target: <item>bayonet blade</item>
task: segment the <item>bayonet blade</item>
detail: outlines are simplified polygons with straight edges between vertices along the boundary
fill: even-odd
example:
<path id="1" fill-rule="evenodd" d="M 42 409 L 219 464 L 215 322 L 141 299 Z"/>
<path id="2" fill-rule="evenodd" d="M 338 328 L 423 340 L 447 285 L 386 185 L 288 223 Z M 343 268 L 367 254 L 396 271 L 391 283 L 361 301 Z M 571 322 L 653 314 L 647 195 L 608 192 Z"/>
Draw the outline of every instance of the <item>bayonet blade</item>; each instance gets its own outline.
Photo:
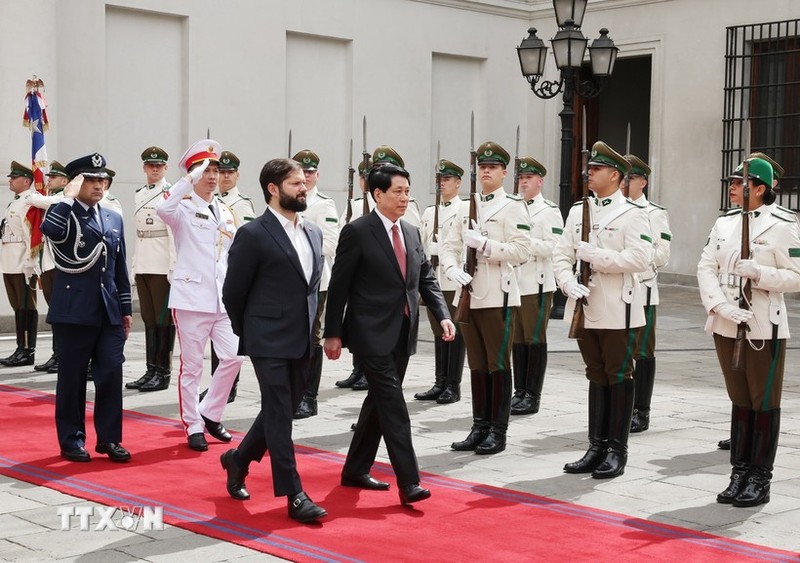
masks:
<path id="1" fill-rule="evenodd" d="M 441 160 L 441 153 L 440 148 L 441 144 L 440 141 L 437 141 L 437 153 L 436 164 L 438 168 L 438 166 Z"/>
<path id="2" fill-rule="evenodd" d="M 520 127 L 521 126 L 517 125 L 516 132 L 515 156 L 515 160 L 519 158 L 520 133 Z"/>
<path id="3" fill-rule="evenodd" d="M 287 158 L 291 159 L 292 155 L 292 129 L 290 128 L 288 132 L 288 141 Z"/>
<path id="4" fill-rule="evenodd" d="M 471 127 L 470 136 L 470 152 L 473 152 L 475 148 L 475 136 L 474 115 L 474 111 L 475 110 L 471 111 L 471 118 L 470 129 Z"/>
<path id="5" fill-rule="evenodd" d="M 207 128 L 207 139 L 211 139 L 210 132 L 210 128 Z"/>
<path id="6" fill-rule="evenodd" d="M 585 104 L 582 108 L 582 151 L 587 151 L 587 137 L 588 139 L 587 130 L 587 124 L 586 107 Z"/>
<path id="7" fill-rule="evenodd" d="M 352 170 L 353 164 L 353 140 L 351 136 L 349 146 L 349 168 L 351 168 Z"/>
<path id="8" fill-rule="evenodd" d="M 630 150 L 631 144 L 631 125 L 629 121 L 627 124 L 626 144 L 625 155 L 629 155 L 631 154 Z"/>
<path id="9" fill-rule="evenodd" d="M 744 117 L 743 140 L 743 148 L 744 152 L 743 161 L 747 159 L 751 152 L 751 123 L 749 117 Z"/>
<path id="10" fill-rule="evenodd" d="M 364 114 L 362 121 L 362 129 L 363 153 L 366 154 L 368 153 L 367 148 L 367 120 L 365 115 Z"/>

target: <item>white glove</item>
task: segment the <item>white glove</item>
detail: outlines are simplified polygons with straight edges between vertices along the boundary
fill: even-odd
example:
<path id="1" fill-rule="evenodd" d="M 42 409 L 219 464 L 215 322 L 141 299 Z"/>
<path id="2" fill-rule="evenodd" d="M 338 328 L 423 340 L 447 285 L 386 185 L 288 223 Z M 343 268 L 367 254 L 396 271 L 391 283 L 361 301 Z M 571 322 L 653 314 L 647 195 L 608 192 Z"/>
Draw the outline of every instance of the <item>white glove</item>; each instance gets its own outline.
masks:
<path id="1" fill-rule="evenodd" d="M 22 273 L 24 276 L 27 283 L 29 284 L 35 273 L 35 269 L 34 269 L 33 265 L 23 265 L 22 268 Z"/>
<path id="2" fill-rule="evenodd" d="M 569 297 L 577 301 L 590 295 L 590 289 L 580 283 L 574 278 L 569 278 L 564 284 L 562 288 L 563 292 Z"/>
<path id="3" fill-rule="evenodd" d="M 753 316 L 753 312 L 747 309 L 742 309 L 735 305 L 728 303 L 725 303 L 718 305 L 714 308 L 714 312 L 724 318 L 738 324 L 740 323 L 749 321 Z"/>
<path id="4" fill-rule="evenodd" d="M 62 193 L 64 197 L 74 199 L 76 198 L 79 192 L 85 177 L 81 174 L 79 174 L 70 181 L 65 187 Z"/>
<path id="5" fill-rule="evenodd" d="M 187 178 L 192 184 L 196 184 L 199 181 L 210 162 L 209 159 L 205 159 L 200 165 L 195 167 L 188 173 Z"/>
<path id="6" fill-rule="evenodd" d="M 580 241 L 576 250 L 576 257 L 580 260 L 587 263 L 593 263 L 596 257 L 597 251 L 597 247 L 595 244 L 588 242 Z"/>
<path id="7" fill-rule="evenodd" d="M 759 264 L 753 260 L 739 260 L 736 264 L 734 270 L 735 274 L 743 278 L 747 278 L 752 280 L 758 282 L 761 276 L 761 269 Z"/>
<path id="8" fill-rule="evenodd" d="M 462 269 L 455 266 L 451 266 L 445 273 L 446 277 L 450 280 L 463 286 L 467 285 L 471 282 L 473 278 L 466 272 Z"/>
<path id="9" fill-rule="evenodd" d="M 477 223 L 473 219 L 472 224 L 472 228 L 465 231 L 463 237 L 465 244 L 470 247 L 481 251 L 485 246 L 488 240 L 477 228 Z"/>
<path id="10" fill-rule="evenodd" d="M 430 242 L 428 246 L 428 254 L 431 256 L 438 255 L 438 243 L 436 242 Z"/>

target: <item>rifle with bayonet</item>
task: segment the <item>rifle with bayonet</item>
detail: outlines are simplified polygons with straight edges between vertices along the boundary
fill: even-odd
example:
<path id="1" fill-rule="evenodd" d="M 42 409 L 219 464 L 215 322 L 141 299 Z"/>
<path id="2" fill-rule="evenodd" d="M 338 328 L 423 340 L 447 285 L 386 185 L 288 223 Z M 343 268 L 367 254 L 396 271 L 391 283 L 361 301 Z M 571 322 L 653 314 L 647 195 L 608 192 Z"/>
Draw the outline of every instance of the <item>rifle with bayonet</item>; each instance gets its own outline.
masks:
<path id="1" fill-rule="evenodd" d="M 347 206 L 345 218 L 345 223 L 349 223 L 352 217 L 352 206 L 354 182 L 354 177 L 355 171 L 353 167 L 353 140 L 351 137 L 349 148 L 349 157 L 348 178 L 347 183 L 348 187 L 347 200 Z"/>
<path id="2" fill-rule="evenodd" d="M 629 197 L 630 191 L 630 170 L 626 172 L 623 178 L 623 184 L 624 188 L 623 192 L 625 197 Z M 631 154 L 630 150 L 631 142 L 631 126 L 629 121 L 627 124 L 626 142 L 625 155 L 626 157 Z"/>
<path id="3" fill-rule="evenodd" d="M 435 179 L 435 200 L 433 224 L 432 239 L 432 243 L 438 243 L 439 217 L 439 208 L 441 204 L 441 187 L 442 175 L 440 167 L 441 158 L 440 155 L 440 142 L 437 141 L 437 153 Z M 430 256 L 430 262 L 434 271 L 436 271 L 438 267 L 439 261 L 438 250 L 437 253 Z"/>
<path id="4" fill-rule="evenodd" d="M 470 158 L 470 203 L 467 229 L 471 227 L 477 220 L 477 205 L 476 201 L 477 195 L 477 154 L 475 149 L 474 130 L 474 112 L 471 112 L 471 121 Z M 458 305 L 454 315 L 455 322 L 467 322 L 471 304 L 471 294 L 472 288 L 470 283 L 462 287 Z M 477 265 L 477 250 L 473 248 L 469 247 L 466 254 L 465 270 L 470 276 L 474 276 Z"/>
<path id="5" fill-rule="evenodd" d="M 368 167 L 371 154 L 367 150 L 367 123 L 366 116 L 363 116 L 362 125 L 362 138 L 363 142 L 362 151 L 362 158 L 364 170 L 368 177 L 369 172 Z M 365 216 L 370 213 L 368 198 L 369 189 L 368 185 L 368 181 L 365 181 L 365 185 L 362 196 L 363 196 L 362 207 L 362 215 Z"/>
<path id="6" fill-rule="evenodd" d="M 744 152 L 745 158 L 743 162 L 742 213 L 740 260 L 750 260 L 750 228 L 749 213 L 750 209 L 749 202 L 750 191 L 749 182 L 749 163 L 747 159 L 750 152 L 750 126 L 749 119 L 745 122 L 744 133 L 745 137 L 744 144 Z M 744 369 L 745 353 L 745 346 L 748 328 L 747 322 L 740 322 L 738 326 L 733 350 L 732 365 L 732 370 L 740 370 Z M 740 278 L 739 283 L 740 291 L 738 300 L 740 309 L 749 310 L 751 300 L 751 280 L 747 278 Z"/>
<path id="7" fill-rule="evenodd" d="M 519 153 L 520 127 L 518 124 L 516 131 L 516 139 L 514 161 L 513 191 L 516 196 L 519 192 L 519 166 L 520 162 Z"/>
<path id="8" fill-rule="evenodd" d="M 587 134 L 586 111 L 584 106 L 582 116 L 583 120 L 582 129 L 582 200 L 581 242 L 589 242 L 591 224 L 588 179 L 588 170 L 589 152 L 587 148 Z M 573 315 L 568 334 L 569 338 L 578 339 L 585 325 L 584 305 L 587 303 L 585 297 L 576 301 Z M 578 280 L 580 284 L 588 287 L 590 274 L 590 263 L 581 260 L 578 266 Z"/>
<path id="9" fill-rule="evenodd" d="M 289 129 L 288 136 L 288 141 L 287 158 L 290 159 L 292 158 L 292 131 L 293 130 Z"/>

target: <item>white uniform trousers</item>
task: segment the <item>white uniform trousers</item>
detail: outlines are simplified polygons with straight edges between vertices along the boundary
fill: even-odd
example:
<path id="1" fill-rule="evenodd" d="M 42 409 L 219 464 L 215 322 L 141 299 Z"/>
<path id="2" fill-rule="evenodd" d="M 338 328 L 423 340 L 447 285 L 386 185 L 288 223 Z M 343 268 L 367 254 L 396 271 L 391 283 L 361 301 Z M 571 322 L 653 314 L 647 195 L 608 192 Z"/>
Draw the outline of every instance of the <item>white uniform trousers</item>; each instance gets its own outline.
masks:
<path id="1" fill-rule="evenodd" d="M 178 385 L 180 413 L 187 435 L 204 432 L 204 425 L 201 415 L 214 422 L 220 422 L 235 378 L 239 371 L 244 358 L 237 355 L 239 339 L 232 331 L 230 320 L 225 312 L 213 313 L 174 309 L 173 314 L 180 345 L 180 369 L 178 377 Z M 215 351 L 220 361 L 214 373 L 207 393 L 202 402 L 199 401 L 199 388 L 203 373 L 205 348 L 210 338 L 213 343 Z"/>

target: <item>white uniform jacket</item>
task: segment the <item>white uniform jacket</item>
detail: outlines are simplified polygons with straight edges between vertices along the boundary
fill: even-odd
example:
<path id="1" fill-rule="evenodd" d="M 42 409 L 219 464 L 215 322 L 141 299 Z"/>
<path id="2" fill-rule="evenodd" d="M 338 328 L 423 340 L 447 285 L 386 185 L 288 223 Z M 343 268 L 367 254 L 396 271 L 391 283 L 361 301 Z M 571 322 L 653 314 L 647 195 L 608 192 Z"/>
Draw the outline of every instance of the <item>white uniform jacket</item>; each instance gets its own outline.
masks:
<path id="1" fill-rule="evenodd" d="M 761 207 L 750 214 L 750 242 L 751 258 L 760 264 L 761 271 L 760 281 L 751 283 L 752 296 L 750 308 L 755 315 L 749 323 L 748 338 L 755 340 L 767 340 L 773 338 L 773 326 L 777 327 L 777 337 L 782 340 L 790 337 L 783 293 L 800 291 L 800 229 L 792 211 L 773 204 Z M 725 337 L 736 338 L 737 324 L 713 313 L 713 308 L 724 303 L 738 304 L 740 279 L 733 274 L 736 262 L 740 259 L 741 244 L 742 212 L 738 209 L 729 212 L 716 220 L 700 258 L 697 275 L 702 302 L 709 315 L 707 330 Z"/>
<path id="2" fill-rule="evenodd" d="M 658 273 L 669 261 L 671 254 L 671 246 L 672 234 L 670 229 L 668 212 L 665 208 L 648 201 L 647 197 L 643 195 L 634 202 L 646 208 L 649 217 L 654 249 L 653 260 L 648 269 L 640 274 L 640 281 L 645 286 L 644 291 L 650 290 L 649 304 L 645 294 L 645 305 L 659 305 L 659 295 L 657 279 Z"/>
<path id="3" fill-rule="evenodd" d="M 502 187 L 485 196 L 476 193 L 478 213 L 478 228 L 488 239 L 484 251 L 477 251 L 477 265 L 471 285 L 472 289 L 470 309 L 497 308 L 506 305 L 515 307 L 521 304 L 520 294 L 514 267 L 529 259 L 531 243 L 529 219 L 525 203 L 516 196 L 507 194 Z M 440 262 L 444 273 L 451 267 L 462 268 L 466 249 L 462 234 L 470 227 L 468 215 L 462 220 L 460 228 L 454 223 L 452 228 L 446 229 L 443 240 L 440 244 Z M 461 292 L 456 292 L 455 305 L 459 300 Z"/>
<path id="4" fill-rule="evenodd" d="M 331 271 L 336 252 L 340 228 L 336 206 L 333 199 L 319 192 L 316 186 L 307 192 L 307 210 L 301 213 L 302 217 L 321 229 L 323 238 L 322 251 L 324 258 L 323 268 L 319 291 L 327 291 L 330 280 Z"/>
<path id="5" fill-rule="evenodd" d="M 228 207 L 215 196 L 210 204 L 194 193 L 192 184 L 187 179 L 181 179 L 170 189 L 168 197 L 156 209 L 158 215 L 173 231 L 177 254 L 177 260 L 171 282 L 169 308 L 210 313 L 218 313 L 224 311 L 221 294 L 227 268 L 227 254 L 236 231 L 234 216 Z M 216 218 L 208 206 L 213 206 Z"/>
<path id="6" fill-rule="evenodd" d="M 564 224 L 559 208 L 556 204 L 546 199 L 541 194 L 526 202 L 531 226 L 531 254 L 529 260 L 517 267 L 516 271 L 521 295 L 534 295 L 539 293 L 540 289 L 544 293 L 555 291 L 556 287 L 552 264 L 552 255 L 556 244 L 562 235 Z"/>
<path id="7" fill-rule="evenodd" d="M 63 188 L 57 192 L 46 195 L 41 194 L 34 190 L 30 190 L 24 197 L 29 205 L 46 211 L 49 207 L 62 201 L 63 197 Z M 54 262 L 50 239 L 45 237 L 45 243 L 43 251 L 41 255 L 41 272 L 45 272 L 55 268 L 55 262 Z"/>
<path id="8" fill-rule="evenodd" d="M 447 202 L 442 202 L 439 207 L 438 219 L 439 223 L 437 234 L 437 243 L 440 254 L 445 231 L 452 228 L 460 228 L 469 212 L 469 203 L 456 197 Z M 421 236 L 426 255 L 431 258 L 430 246 L 433 241 L 433 236 L 435 209 L 435 205 L 426 208 L 421 219 Z M 443 291 L 453 291 L 458 290 L 462 287 L 446 277 L 440 261 L 435 274 Z M 464 260 L 463 255 L 459 261 L 462 265 Z"/>
<path id="9" fill-rule="evenodd" d="M 418 203 L 415 198 L 410 198 L 407 209 L 402 219 L 413 226 L 419 228 L 421 224 L 421 215 Z M 363 209 L 363 202 L 362 198 L 355 198 L 351 203 L 352 215 L 350 219 L 351 222 L 362 215 Z M 367 196 L 369 209 L 370 213 L 375 207 L 375 202 L 371 196 Z M 346 224 L 346 214 L 347 210 L 345 205 L 344 213 L 340 216 L 340 225 Z"/>
<path id="10" fill-rule="evenodd" d="M 10 274 L 22 274 L 24 266 L 33 268 L 34 264 L 30 254 L 30 248 L 31 238 L 30 229 L 25 219 L 29 206 L 27 196 L 23 195 L 15 195 L 7 207 L 2 222 L 2 244 L 0 248 L 0 267 L 3 273 Z"/>
<path id="11" fill-rule="evenodd" d="M 643 326 L 645 322 L 644 309 L 644 292 L 639 282 L 639 273 L 645 271 L 652 261 L 653 247 L 647 211 L 627 198 L 619 190 L 607 198 L 590 198 L 590 212 L 591 222 L 590 239 L 597 247 L 597 255 L 592 267 L 588 286 L 591 292 L 584 307 L 585 329 L 623 329 Z M 574 278 L 573 266 L 576 262 L 576 250 L 581 239 L 582 213 L 582 202 L 578 202 L 571 209 L 567 219 L 562 237 L 556 245 L 553 256 L 553 266 L 557 284 L 562 288 L 568 279 Z M 565 322 L 571 322 L 575 306 L 574 300 L 569 299 L 565 309 Z"/>
<path id="12" fill-rule="evenodd" d="M 218 195 L 223 202 L 232 212 L 236 221 L 237 228 L 253 220 L 256 216 L 255 208 L 250 198 L 241 194 L 237 185 L 229 190 L 221 193 Z"/>
<path id="13" fill-rule="evenodd" d="M 103 197 L 99 203 L 102 208 L 114 211 L 115 212 L 122 216 L 123 212 L 122 206 L 120 202 L 117 198 L 106 191 L 103 196 Z"/>
<path id="14" fill-rule="evenodd" d="M 175 265 L 175 246 L 171 232 L 157 214 L 156 209 L 167 197 L 170 187 L 163 179 L 153 185 L 146 185 L 138 189 L 135 194 L 136 241 L 132 263 L 132 274 L 157 274 L 168 275 Z"/>

